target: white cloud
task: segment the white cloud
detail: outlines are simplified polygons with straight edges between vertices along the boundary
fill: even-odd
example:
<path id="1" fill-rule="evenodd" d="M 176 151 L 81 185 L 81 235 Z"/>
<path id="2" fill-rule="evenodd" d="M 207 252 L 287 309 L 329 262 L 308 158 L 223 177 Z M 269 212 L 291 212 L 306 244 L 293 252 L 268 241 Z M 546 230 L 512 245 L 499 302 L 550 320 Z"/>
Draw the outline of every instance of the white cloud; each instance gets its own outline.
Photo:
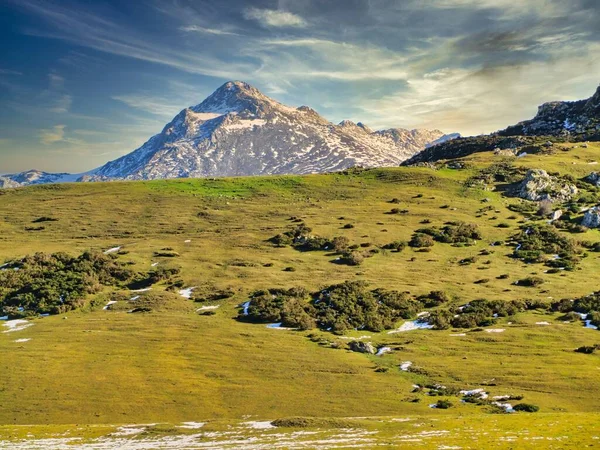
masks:
<path id="1" fill-rule="evenodd" d="M 46 145 L 49 145 L 60 142 L 64 140 L 64 135 L 65 125 L 56 125 L 50 129 L 44 129 L 40 130 L 40 142 Z"/>
<path id="2" fill-rule="evenodd" d="M 257 20 L 261 25 L 269 27 L 306 27 L 307 25 L 306 21 L 301 17 L 295 14 L 286 11 L 267 9 L 249 8 L 244 11 L 244 17 L 249 20 Z"/>
<path id="3" fill-rule="evenodd" d="M 179 29 L 186 32 L 194 32 L 202 34 L 217 35 L 222 35 L 239 36 L 239 34 L 232 32 L 220 29 L 210 28 L 203 27 L 195 25 L 191 25 L 187 26 L 183 26 Z"/>

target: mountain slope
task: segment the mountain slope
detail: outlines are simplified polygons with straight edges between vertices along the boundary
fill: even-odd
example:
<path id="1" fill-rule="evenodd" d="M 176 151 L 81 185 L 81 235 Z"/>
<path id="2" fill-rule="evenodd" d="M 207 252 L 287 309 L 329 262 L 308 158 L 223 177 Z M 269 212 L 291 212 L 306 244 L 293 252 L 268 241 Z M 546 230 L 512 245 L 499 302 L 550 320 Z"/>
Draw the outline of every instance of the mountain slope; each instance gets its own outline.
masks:
<path id="1" fill-rule="evenodd" d="M 267 97 L 246 83 L 230 82 L 225 84 L 199 105 L 181 111 L 161 132 L 135 151 L 96 170 L 89 180 L 124 179 L 155 179 L 160 178 L 312 173 L 340 170 L 357 165 L 371 167 L 397 165 L 432 142 L 445 136 L 440 131 L 416 130 L 387 130 L 383 132 L 373 132 L 364 125 L 345 121 L 335 126 L 308 107 L 290 108 Z"/>
<path id="2" fill-rule="evenodd" d="M 508 150 L 516 155 L 520 153 L 524 147 L 540 144 L 548 140 L 577 142 L 582 141 L 600 141 L 600 86 L 594 95 L 588 99 L 574 102 L 551 102 L 541 105 L 536 116 L 532 120 L 524 121 L 492 134 L 457 139 L 430 147 L 407 160 L 401 164 L 406 165 L 411 165 L 467 156 L 473 153 L 496 150 Z"/>
<path id="3" fill-rule="evenodd" d="M 0 187 L 11 187 L 50 182 L 160 179 L 165 178 L 317 173 L 335 171 L 355 166 L 373 167 L 398 165 L 403 161 L 432 144 L 454 138 L 459 135 L 446 135 L 438 130 L 418 130 L 392 129 L 374 132 L 363 124 L 344 121 L 337 125 L 331 123 L 307 106 L 292 108 L 275 101 L 248 84 L 239 81 L 226 83 L 200 104 L 183 110 L 157 134 L 136 150 L 85 174 L 49 174 L 37 171 L 5 176 L 0 182 Z"/>

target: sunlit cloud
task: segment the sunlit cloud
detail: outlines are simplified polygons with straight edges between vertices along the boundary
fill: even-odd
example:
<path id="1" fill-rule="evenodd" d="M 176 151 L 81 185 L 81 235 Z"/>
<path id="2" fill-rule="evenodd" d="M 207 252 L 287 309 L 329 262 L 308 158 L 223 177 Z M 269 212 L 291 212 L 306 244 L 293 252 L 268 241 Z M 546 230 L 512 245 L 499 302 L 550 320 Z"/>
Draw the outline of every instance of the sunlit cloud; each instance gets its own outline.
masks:
<path id="1" fill-rule="evenodd" d="M 255 20 L 264 26 L 269 27 L 303 27 L 307 26 L 306 21 L 301 17 L 295 14 L 285 11 L 267 9 L 263 9 L 252 7 L 244 10 L 244 17 L 249 20 Z"/>

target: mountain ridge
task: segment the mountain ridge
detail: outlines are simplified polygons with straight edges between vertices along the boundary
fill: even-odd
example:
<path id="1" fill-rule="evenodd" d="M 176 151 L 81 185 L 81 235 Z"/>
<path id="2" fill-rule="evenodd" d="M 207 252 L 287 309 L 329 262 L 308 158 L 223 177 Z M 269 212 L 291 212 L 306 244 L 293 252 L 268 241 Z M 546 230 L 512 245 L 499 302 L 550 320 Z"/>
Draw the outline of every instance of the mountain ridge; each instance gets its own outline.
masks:
<path id="1" fill-rule="evenodd" d="M 429 145 L 457 137 L 457 133 L 448 135 L 438 130 L 407 130 L 399 128 L 375 131 L 360 122 L 356 124 L 348 120 L 336 125 L 328 121 L 308 106 L 289 107 L 265 95 L 246 82 L 230 81 L 221 86 L 201 103 L 182 110 L 156 134 L 137 149 L 84 174 L 54 174 L 38 171 L 30 171 L 0 177 L 0 187 L 14 187 L 47 182 L 80 181 L 139 180 L 166 178 L 317 173 L 341 170 L 356 166 L 372 167 L 395 166 Z"/>

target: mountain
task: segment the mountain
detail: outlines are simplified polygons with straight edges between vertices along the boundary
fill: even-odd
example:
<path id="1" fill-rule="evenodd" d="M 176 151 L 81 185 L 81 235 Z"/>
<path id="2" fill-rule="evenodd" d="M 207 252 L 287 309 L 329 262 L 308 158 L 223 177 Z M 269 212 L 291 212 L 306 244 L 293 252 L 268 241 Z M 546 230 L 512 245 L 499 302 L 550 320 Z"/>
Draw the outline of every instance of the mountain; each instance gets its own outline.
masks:
<path id="1" fill-rule="evenodd" d="M 355 166 L 371 167 L 396 166 L 431 144 L 454 138 L 457 134 L 447 135 L 438 130 L 415 130 L 395 129 L 373 131 L 365 125 L 346 120 L 337 125 L 331 123 L 307 106 L 296 108 L 286 106 L 266 96 L 247 83 L 237 81 L 225 83 L 201 103 L 183 110 L 157 134 L 136 150 L 85 174 L 74 175 L 56 174 L 43 174 L 29 181 L 21 174 L 4 176 L 20 185 L 66 180 L 73 181 L 140 180 L 169 178 L 285 174 L 304 174 L 336 171 Z"/>
<path id="2" fill-rule="evenodd" d="M 37 170 L 30 170 L 28 171 L 15 174 L 0 175 L 0 188 L 7 188 L 24 186 L 29 185 L 54 183 L 69 182 L 77 181 L 81 178 L 82 174 L 54 173 L 50 173 Z"/>
<path id="3" fill-rule="evenodd" d="M 594 135 L 598 139 L 600 135 L 600 85 L 594 95 L 588 99 L 572 102 L 549 102 L 540 106 L 536 115 L 533 119 L 521 122 L 497 133 L 500 135 L 509 136 L 519 135 L 540 136 L 569 136 L 580 137 L 584 139 L 591 139 Z"/>
<path id="4" fill-rule="evenodd" d="M 401 165 L 412 165 L 462 157 L 478 152 L 500 150 L 507 150 L 516 154 L 520 153 L 522 149 L 528 146 L 534 146 L 547 141 L 600 141 L 600 85 L 594 95 L 588 99 L 572 102 L 549 102 L 540 106 L 536 115 L 533 119 L 524 121 L 492 134 L 471 137 L 459 138 L 438 145 L 432 146 L 404 161 Z"/>

